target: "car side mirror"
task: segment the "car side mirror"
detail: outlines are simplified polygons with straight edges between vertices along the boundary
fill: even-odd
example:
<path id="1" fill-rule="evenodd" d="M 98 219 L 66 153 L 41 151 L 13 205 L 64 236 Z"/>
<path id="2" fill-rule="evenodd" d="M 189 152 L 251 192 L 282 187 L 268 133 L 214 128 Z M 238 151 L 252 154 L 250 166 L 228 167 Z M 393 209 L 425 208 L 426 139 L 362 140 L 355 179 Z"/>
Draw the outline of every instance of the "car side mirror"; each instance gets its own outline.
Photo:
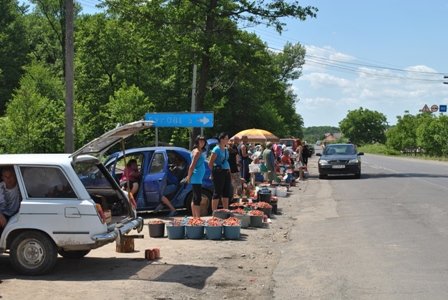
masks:
<path id="1" fill-rule="evenodd" d="M 322 156 L 322 154 L 321 153 L 317 153 L 314 155 L 318 156 Z"/>
<path id="2" fill-rule="evenodd" d="M 359 152 L 357 155 L 359 156 L 364 155 L 364 152 Z"/>

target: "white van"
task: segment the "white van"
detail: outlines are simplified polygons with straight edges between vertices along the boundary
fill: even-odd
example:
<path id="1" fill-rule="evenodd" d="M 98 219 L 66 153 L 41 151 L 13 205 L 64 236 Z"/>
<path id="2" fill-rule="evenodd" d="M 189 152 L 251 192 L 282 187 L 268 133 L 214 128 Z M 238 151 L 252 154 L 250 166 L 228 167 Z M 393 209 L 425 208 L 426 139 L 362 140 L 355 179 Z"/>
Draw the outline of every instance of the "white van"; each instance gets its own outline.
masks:
<path id="1" fill-rule="evenodd" d="M 136 229 L 140 232 L 143 226 L 143 219 L 138 217 L 126 194 L 111 176 L 98 158 L 103 153 L 115 144 L 141 130 L 151 126 L 153 122 L 137 121 L 114 129 L 89 143 L 72 154 L 12 154 L 0 155 L 0 169 L 13 167 L 22 199 L 18 213 L 10 218 L 0 237 L 0 253 L 4 252 L 9 253 L 12 265 L 20 274 L 35 275 L 47 273 L 55 266 L 58 253 L 65 258 L 82 258 L 93 249 L 115 241 L 118 237 Z"/>

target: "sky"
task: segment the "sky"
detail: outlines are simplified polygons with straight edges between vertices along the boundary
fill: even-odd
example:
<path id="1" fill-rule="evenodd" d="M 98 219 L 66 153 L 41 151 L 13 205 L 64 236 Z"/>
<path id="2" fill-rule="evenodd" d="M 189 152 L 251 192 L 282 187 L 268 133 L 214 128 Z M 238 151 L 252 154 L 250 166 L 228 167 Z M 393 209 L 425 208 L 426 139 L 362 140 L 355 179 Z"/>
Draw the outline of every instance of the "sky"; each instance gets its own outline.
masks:
<path id="1" fill-rule="evenodd" d="M 362 0 L 305 0 L 299 2 L 303 6 L 314 6 L 318 8 L 317 17 L 303 21 L 284 19 L 287 24 L 284 32 L 280 35 L 272 29 L 261 26 L 243 29 L 256 33 L 274 51 L 281 50 L 287 42 L 295 44 L 299 43 L 306 48 L 306 61 L 300 78 L 292 83 L 293 90 L 298 97 L 296 110 L 303 118 L 305 127 L 316 126 L 338 126 L 339 122 L 346 117 L 349 111 L 363 108 L 379 112 L 385 115 L 390 126 L 396 124 L 397 116 L 402 116 L 406 113 L 417 115 L 424 105 L 448 105 L 448 84 L 443 84 L 448 73 L 448 0 Z M 97 0 L 78 0 L 84 9 L 83 13 L 94 13 Z"/>
<path id="2" fill-rule="evenodd" d="M 350 110 L 356 110 L 361 107 L 385 114 L 389 125 L 396 124 L 397 116 L 402 116 L 406 113 L 418 114 L 425 104 L 429 106 L 433 105 L 448 104 L 448 84 L 443 84 L 448 73 L 448 1 L 442 0 L 419 1 L 415 0 L 380 0 L 370 1 L 348 0 L 309 0 L 300 2 L 302 6 L 310 5 L 318 8 L 317 18 L 304 21 L 287 20 L 287 28 L 281 36 L 271 29 L 260 26 L 248 30 L 257 33 L 273 50 L 281 50 L 286 42 L 299 43 L 306 47 L 306 60 L 301 77 L 291 84 L 299 99 L 295 109 L 303 118 L 305 127 L 316 126 L 337 126 Z"/>

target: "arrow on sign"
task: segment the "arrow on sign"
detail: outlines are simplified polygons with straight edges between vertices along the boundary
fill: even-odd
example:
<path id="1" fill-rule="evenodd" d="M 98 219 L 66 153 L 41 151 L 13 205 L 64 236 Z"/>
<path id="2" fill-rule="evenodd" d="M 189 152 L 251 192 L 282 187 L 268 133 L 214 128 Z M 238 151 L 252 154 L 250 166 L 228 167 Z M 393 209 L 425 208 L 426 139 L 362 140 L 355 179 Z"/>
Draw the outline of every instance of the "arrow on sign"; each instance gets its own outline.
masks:
<path id="1" fill-rule="evenodd" d="M 210 118 L 209 120 L 208 118 L 204 116 L 205 117 L 203 117 L 197 120 L 204 125 L 205 125 L 210 122 Z"/>

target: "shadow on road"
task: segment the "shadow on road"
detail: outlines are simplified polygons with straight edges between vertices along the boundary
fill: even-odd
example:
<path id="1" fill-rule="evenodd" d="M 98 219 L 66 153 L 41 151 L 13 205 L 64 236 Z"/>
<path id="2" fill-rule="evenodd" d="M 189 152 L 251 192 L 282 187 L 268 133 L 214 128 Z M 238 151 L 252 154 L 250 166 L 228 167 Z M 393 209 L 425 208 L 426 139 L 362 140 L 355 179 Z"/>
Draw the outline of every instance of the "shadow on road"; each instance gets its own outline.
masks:
<path id="1" fill-rule="evenodd" d="M 114 280 L 122 280 L 124 279 L 179 283 L 192 288 L 200 289 L 204 288 L 206 281 L 217 269 L 216 267 L 208 267 L 189 265 L 178 265 L 153 263 L 144 259 L 120 258 L 106 258 L 88 257 L 78 260 L 74 260 L 59 258 L 56 267 L 50 274 L 36 277 L 26 276 L 21 276 L 15 273 L 9 261 L 9 256 L 5 255 L 0 255 L 0 279 L 5 280 L 9 279 L 32 280 L 65 281 L 91 281 Z"/>

